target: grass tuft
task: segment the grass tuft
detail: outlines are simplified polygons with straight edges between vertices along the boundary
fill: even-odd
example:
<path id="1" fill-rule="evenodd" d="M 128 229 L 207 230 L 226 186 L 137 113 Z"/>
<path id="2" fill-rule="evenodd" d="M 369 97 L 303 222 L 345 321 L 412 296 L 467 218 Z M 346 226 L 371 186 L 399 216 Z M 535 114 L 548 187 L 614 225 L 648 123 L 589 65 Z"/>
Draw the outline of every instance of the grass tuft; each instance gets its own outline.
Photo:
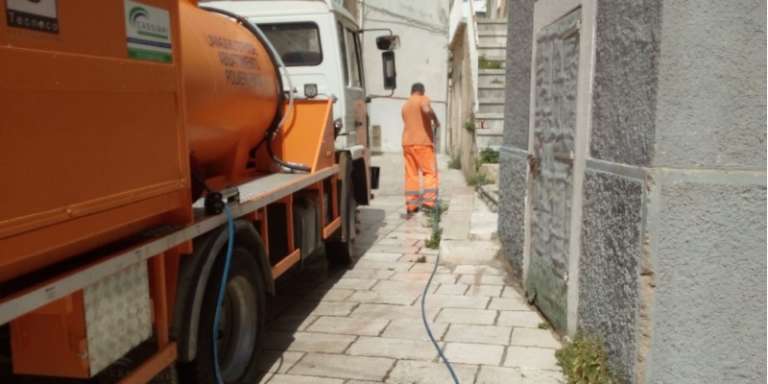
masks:
<path id="1" fill-rule="evenodd" d="M 607 357 L 601 343 L 595 338 L 587 337 L 579 332 L 572 341 L 556 352 L 556 357 L 567 379 L 567 384 L 617 384 L 618 382 L 608 369 L 607 362 Z"/>
<path id="2" fill-rule="evenodd" d="M 502 69 L 503 67 L 503 62 L 499 60 L 492 60 L 488 59 L 483 56 L 480 56 L 478 60 L 478 67 L 481 69 Z"/>
<path id="3" fill-rule="evenodd" d="M 486 148 L 481 150 L 479 154 L 479 164 L 498 164 L 500 155 L 499 151 L 495 150 L 491 148 Z"/>
<path id="4" fill-rule="evenodd" d="M 441 239 L 442 229 L 438 229 L 433 231 L 430 237 L 425 242 L 425 246 L 430 249 L 438 249 L 440 244 Z"/>
<path id="5" fill-rule="evenodd" d="M 484 173 L 477 172 L 476 174 L 472 176 L 467 179 L 467 184 L 474 187 L 479 186 L 490 184 L 492 183 Z"/>
<path id="6" fill-rule="evenodd" d="M 455 156 L 451 156 L 448 166 L 451 169 L 461 169 L 461 157 L 457 155 Z"/>

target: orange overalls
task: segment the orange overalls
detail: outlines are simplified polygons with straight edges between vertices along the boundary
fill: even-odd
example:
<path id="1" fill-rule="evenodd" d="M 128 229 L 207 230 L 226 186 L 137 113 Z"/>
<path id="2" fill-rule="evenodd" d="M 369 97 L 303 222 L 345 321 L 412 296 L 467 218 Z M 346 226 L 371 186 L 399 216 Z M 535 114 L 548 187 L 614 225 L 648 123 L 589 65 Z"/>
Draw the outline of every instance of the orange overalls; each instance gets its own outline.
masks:
<path id="1" fill-rule="evenodd" d="M 412 95 L 402 107 L 402 116 L 404 124 L 402 140 L 405 168 L 405 195 L 407 212 L 415 212 L 421 204 L 430 208 L 435 206 L 438 192 L 438 180 L 435 159 L 433 136 L 430 117 L 422 111 L 422 107 L 430 105 L 430 99 L 422 95 Z M 419 170 L 423 175 L 423 191 L 419 184 Z"/>

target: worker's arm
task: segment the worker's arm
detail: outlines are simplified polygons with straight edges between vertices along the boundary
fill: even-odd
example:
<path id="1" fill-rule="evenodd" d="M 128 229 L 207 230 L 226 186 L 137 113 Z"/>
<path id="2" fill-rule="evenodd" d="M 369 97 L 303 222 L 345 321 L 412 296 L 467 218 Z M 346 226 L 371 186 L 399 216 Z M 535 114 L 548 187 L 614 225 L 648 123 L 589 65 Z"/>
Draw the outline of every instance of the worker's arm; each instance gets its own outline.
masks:
<path id="1" fill-rule="evenodd" d="M 425 100 L 422 104 L 421 106 L 422 112 L 423 113 L 428 116 L 434 125 L 435 130 L 436 129 L 440 127 L 440 124 L 434 111 L 431 106 L 429 99 L 425 98 Z"/>

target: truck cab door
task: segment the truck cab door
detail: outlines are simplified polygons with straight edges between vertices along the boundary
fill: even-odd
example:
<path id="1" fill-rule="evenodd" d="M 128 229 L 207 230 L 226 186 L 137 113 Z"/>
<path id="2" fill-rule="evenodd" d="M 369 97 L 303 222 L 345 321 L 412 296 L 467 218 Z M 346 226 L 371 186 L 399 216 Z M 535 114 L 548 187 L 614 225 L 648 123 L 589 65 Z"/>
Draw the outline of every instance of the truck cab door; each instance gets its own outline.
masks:
<path id="1" fill-rule="evenodd" d="M 365 101 L 364 81 L 362 61 L 362 49 L 358 35 L 352 27 L 338 22 L 339 37 L 342 59 L 344 63 L 345 77 L 344 97 L 345 107 L 345 116 L 343 117 L 345 130 L 348 134 L 347 141 L 347 146 L 358 145 L 363 145 L 367 147 L 369 143 L 368 137 L 367 108 Z"/>

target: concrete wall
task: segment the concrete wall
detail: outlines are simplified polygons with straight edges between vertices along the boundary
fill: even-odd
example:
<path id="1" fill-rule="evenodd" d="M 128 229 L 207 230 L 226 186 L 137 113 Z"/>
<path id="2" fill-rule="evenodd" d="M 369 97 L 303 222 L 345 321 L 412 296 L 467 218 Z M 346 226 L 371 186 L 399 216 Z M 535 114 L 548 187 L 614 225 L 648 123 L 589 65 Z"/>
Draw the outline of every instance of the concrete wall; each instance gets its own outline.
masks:
<path id="1" fill-rule="evenodd" d="M 724 3 L 674 0 L 649 0 L 626 2 L 595 0 L 594 55 L 588 156 L 584 173 L 583 193 L 573 197 L 583 203 L 575 281 L 578 328 L 603 338 L 611 366 L 624 383 L 749 383 L 765 381 L 766 295 L 766 86 L 765 1 L 751 0 Z M 526 217 L 525 213 L 527 132 L 530 102 L 520 100 L 530 92 L 530 38 L 522 37 L 525 28 L 510 22 L 507 70 L 507 97 L 504 153 L 502 157 L 500 231 L 504 253 L 518 273 L 525 276 Z M 510 18 L 531 16 L 530 1 L 511 1 Z"/>
<path id="2" fill-rule="evenodd" d="M 425 0 L 419 1 L 397 0 L 367 0 L 360 6 L 363 16 L 363 29 L 390 28 L 400 36 L 401 46 L 396 52 L 397 83 L 398 87 L 392 98 L 376 98 L 369 104 L 370 126 L 378 125 L 381 129 L 381 148 L 373 148 L 387 152 L 401 152 L 402 121 L 400 112 L 403 103 L 409 96 L 412 83 L 421 82 L 425 85 L 427 94 L 432 100 L 432 105 L 441 123 L 445 124 L 447 104 L 447 66 L 448 56 L 447 39 L 448 17 L 448 2 L 443 0 Z M 381 52 L 376 48 L 375 38 L 385 32 L 372 32 L 364 34 L 363 40 L 364 62 L 366 70 L 366 85 L 369 95 L 384 95 L 390 92 L 383 89 Z M 445 134 L 438 132 L 438 140 L 445 142 Z"/>
<path id="3" fill-rule="evenodd" d="M 508 19 L 505 109 L 504 136 L 500 156 L 499 186 L 500 190 L 499 215 L 499 237 L 502 244 L 502 254 L 510 262 L 514 274 L 522 278 L 524 270 L 523 250 L 525 237 L 524 229 L 525 207 L 528 168 L 527 155 L 528 150 L 530 98 L 531 66 L 534 0 L 508 0 Z"/>
<path id="4" fill-rule="evenodd" d="M 661 12 L 663 19 L 659 60 L 659 81 L 654 165 L 677 168 L 764 169 L 766 161 L 766 119 L 765 96 L 766 78 L 765 1 L 751 0 L 733 0 L 725 2 L 686 1 L 664 1 Z"/>
<path id="5" fill-rule="evenodd" d="M 654 176 L 656 187 L 651 193 L 654 207 L 650 217 L 649 235 L 651 239 L 654 286 L 650 343 L 648 351 L 647 382 L 704 383 L 750 383 L 765 382 L 766 338 L 765 276 L 766 266 L 766 193 L 764 172 L 737 172 L 728 174 L 717 171 L 690 172 L 674 170 L 660 172 Z"/>
<path id="6" fill-rule="evenodd" d="M 448 95 L 449 100 L 447 120 L 445 124 L 447 135 L 446 146 L 447 150 L 453 159 L 457 159 L 466 178 L 472 177 L 476 172 L 477 149 L 474 132 L 465 128 L 465 122 L 472 122 L 472 113 L 476 96 L 472 79 L 471 56 L 469 51 L 468 28 L 463 27 L 458 32 L 450 47 L 451 57 L 449 64 L 450 71 Z"/>

